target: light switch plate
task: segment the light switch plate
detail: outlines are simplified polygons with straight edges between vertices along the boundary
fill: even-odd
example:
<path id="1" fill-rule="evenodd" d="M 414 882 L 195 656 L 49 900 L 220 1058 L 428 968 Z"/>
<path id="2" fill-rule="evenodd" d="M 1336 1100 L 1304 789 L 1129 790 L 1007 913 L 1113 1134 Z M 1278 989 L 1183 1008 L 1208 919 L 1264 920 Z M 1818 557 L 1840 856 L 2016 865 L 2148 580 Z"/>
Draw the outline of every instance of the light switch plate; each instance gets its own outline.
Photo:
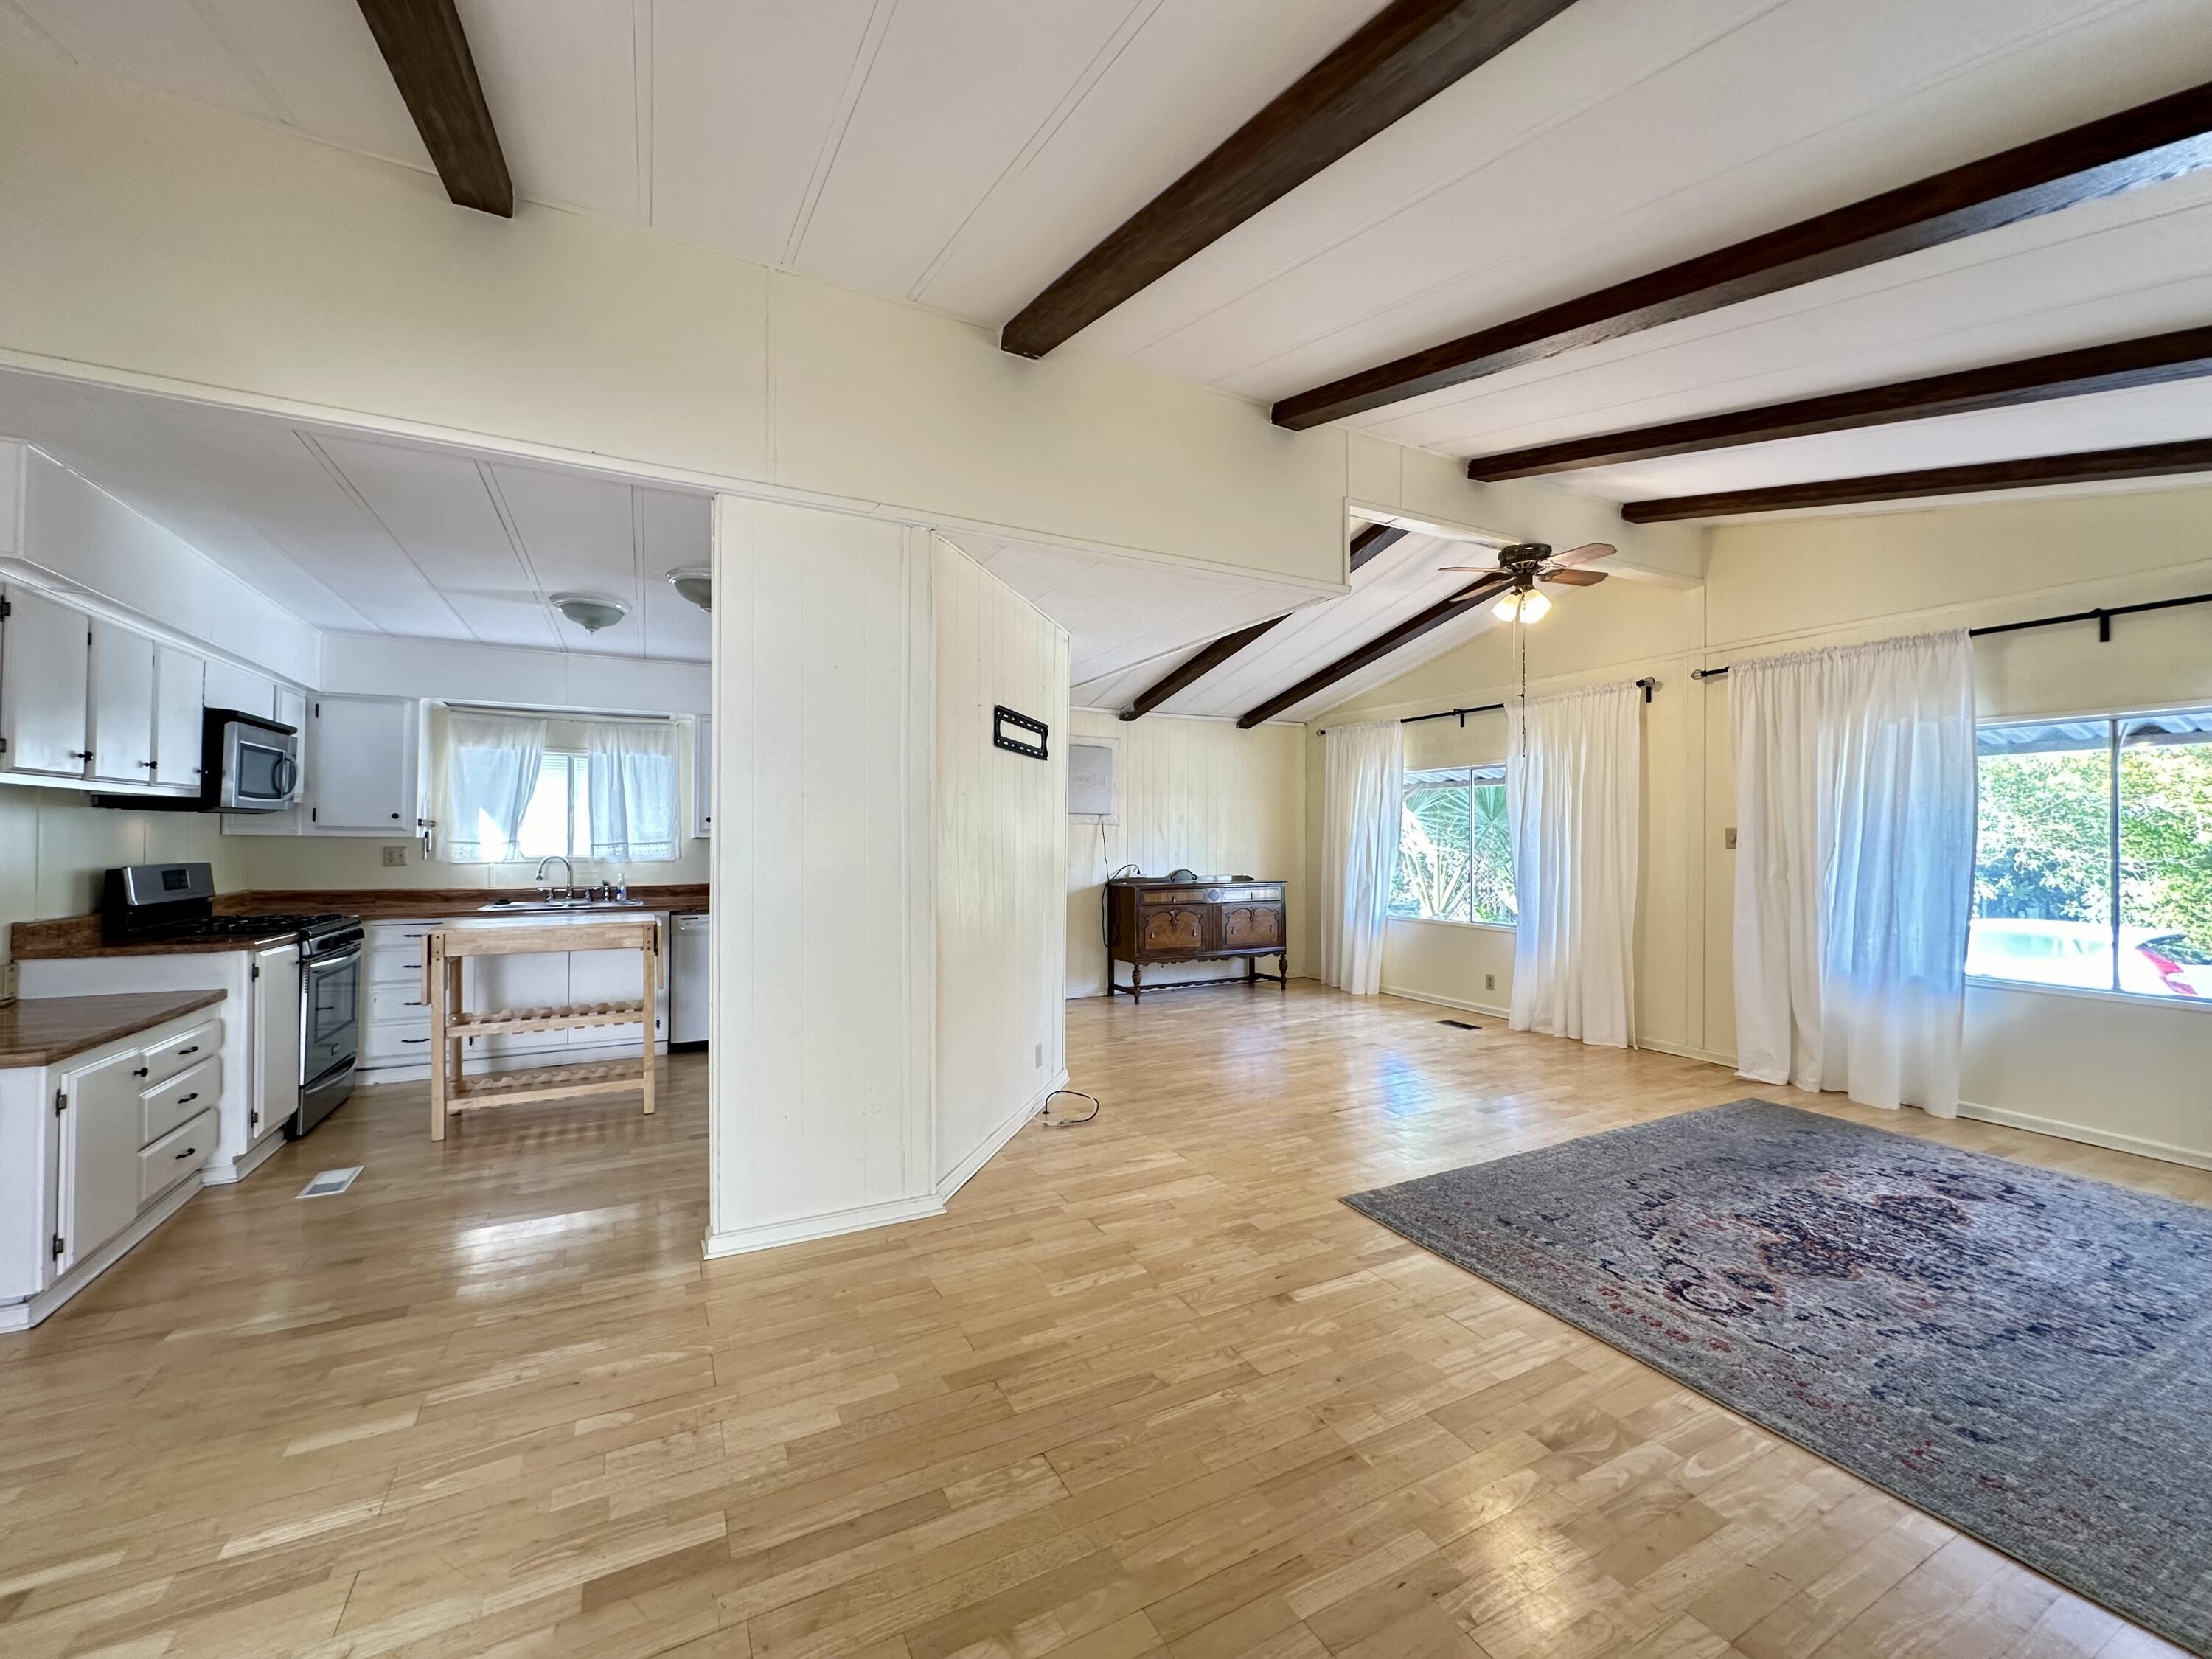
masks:
<path id="1" fill-rule="evenodd" d="M 1738 832 L 1736 827 L 1731 826 L 1724 830 L 1724 845 L 1726 850 L 1733 851 L 1736 849 Z"/>

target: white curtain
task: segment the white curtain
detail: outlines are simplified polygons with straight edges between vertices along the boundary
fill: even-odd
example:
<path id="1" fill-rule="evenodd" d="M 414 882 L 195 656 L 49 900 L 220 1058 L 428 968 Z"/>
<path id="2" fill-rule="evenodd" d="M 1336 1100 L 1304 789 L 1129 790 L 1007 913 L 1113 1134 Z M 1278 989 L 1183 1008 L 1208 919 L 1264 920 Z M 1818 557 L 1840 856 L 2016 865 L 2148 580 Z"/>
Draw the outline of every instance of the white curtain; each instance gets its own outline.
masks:
<path id="1" fill-rule="evenodd" d="M 523 817 L 536 788 L 546 748 L 547 724 L 544 719 L 454 712 L 446 715 L 444 761 L 441 769 L 437 818 L 444 831 L 445 857 L 453 863 L 492 863 L 513 859 Z"/>
<path id="2" fill-rule="evenodd" d="M 1738 795 L 1734 973 L 1740 1075 L 1753 1080 L 1844 1092 L 1861 1104 L 1893 1108 L 1909 1103 L 1942 1117 L 1956 1115 L 1976 823 L 1976 761 L 1972 650 L 1966 634 L 1956 631 L 1733 665 L 1729 674 Z"/>
<path id="3" fill-rule="evenodd" d="M 1321 925 L 1322 976 L 1325 983 L 1357 994 L 1371 995 L 1379 990 L 1389 898 L 1396 869 L 1403 805 L 1403 732 L 1399 721 L 1390 720 L 1329 728 L 1325 737 L 1324 882 Z"/>
<path id="4" fill-rule="evenodd" d="M 1622 683 L 1508 704 L 1507 796 L 1518 908 L 1510 1026 L 1617 1048 L 1633 1044 L 1633 948 L 1639 823 L 1641 690 Z"/>
<path id="5" fill-rule="evenodd" d="M 596 860 L 662 861 L 677 859 L 681 850 L 679 769 L 682 732 L 675 720 L 642 721 L 587 721 L 590 856 Z"/>

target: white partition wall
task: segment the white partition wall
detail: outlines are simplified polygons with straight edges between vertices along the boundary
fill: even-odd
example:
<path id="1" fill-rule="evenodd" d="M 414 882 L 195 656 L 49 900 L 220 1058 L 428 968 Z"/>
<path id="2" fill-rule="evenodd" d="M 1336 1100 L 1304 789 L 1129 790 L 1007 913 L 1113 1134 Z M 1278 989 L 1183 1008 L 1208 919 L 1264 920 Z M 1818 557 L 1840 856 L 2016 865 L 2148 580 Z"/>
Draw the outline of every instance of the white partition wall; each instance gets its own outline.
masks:
<path id="1" fill-rule="evenodd" d="M 711 1255 L 730 1254 L 938 1212 L 933 1102 L 933 953 L 931 787 L 933 727 L 928 532 L 869 519 L 723 496 L 714 505 L 715 659 L 714 1020 L 711 1052 Z"/>

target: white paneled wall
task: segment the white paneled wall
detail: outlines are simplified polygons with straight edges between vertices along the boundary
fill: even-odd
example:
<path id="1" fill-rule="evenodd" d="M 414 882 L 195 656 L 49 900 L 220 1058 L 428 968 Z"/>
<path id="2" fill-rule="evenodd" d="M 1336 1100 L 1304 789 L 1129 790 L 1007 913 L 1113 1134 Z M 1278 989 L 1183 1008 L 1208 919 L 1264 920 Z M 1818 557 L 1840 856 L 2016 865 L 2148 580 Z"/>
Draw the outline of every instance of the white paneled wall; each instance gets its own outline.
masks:
<path id="1" fill-rule="evenodd" d="M 1117 747 L 1118 823 L 1068 822 L 1066 838 L 1066 991 L 1070 996 L 1103 994 L 1107 984 L 1101 901 L 1104 875 L 1132 862 L 1150 876 L 1185 866 L 1200 873 L 1279 878 L 1287 883 L 1291 973 L 1311 974 L 1314 960 L 1306 866 L 1306 805 L 1303 727 L 1270 725 L 1240 732 L 1232 722 L 1152 715 L 1127 723 L 1103 710 L 1075 710 L 1069 723 L 1074 737 L 1110 738 Z M 1147 967 L 1146 985 L 1226 975 L 1232 963 Z"/>
<path id="2" fill-rule="evenodd" d="M 1066 757 L 1067 635 L 1024 599 L 940 537 L 933 556 L 936 652 L 937 1179 L 948 1190 L 971 1172 L 1024 1121 L 1065 1071 L 1063 857 Z M 1048 724 L 1048 758 L 1042 763 L 994 746 L 992 710 L 999 703 Z"/>
<path id="3" fill-rule="evenodd" d="M 714 1030 L 710 1054 L 711 1255 L 723 1255 L 937 1212 L 933 1112 L 934 981 L 931 776 L 934 743 L 927 532 L 853 516 L 721 496 L 715 503 Z"/>

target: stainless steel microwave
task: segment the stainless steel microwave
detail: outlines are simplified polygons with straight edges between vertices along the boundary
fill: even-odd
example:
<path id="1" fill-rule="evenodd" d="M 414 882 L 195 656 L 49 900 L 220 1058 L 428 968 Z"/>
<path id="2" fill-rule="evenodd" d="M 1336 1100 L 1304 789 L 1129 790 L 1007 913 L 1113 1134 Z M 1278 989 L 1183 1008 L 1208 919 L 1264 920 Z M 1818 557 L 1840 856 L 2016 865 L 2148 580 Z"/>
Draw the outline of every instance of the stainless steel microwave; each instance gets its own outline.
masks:
<path id="1" fill-rule="evenodd" d="M 209 709 L 204 717 L 201 809 L 240 813 L 281 811 L 295 804 L 300 775 L 296 729 L 274 720 L 234 710 Z"/>

